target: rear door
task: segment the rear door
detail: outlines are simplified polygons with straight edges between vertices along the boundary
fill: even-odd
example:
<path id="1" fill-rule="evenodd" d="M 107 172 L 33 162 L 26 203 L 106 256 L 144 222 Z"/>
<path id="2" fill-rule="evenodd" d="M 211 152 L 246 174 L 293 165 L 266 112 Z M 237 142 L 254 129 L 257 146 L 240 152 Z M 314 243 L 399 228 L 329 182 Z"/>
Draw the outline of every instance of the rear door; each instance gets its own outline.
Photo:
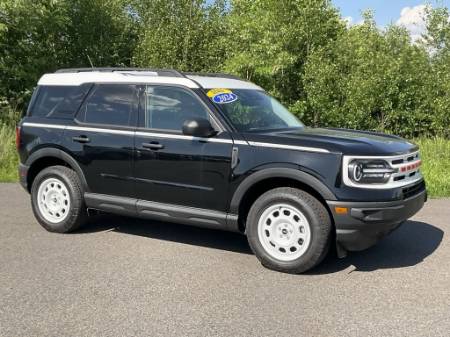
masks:
<path id="1" fill-rule="evenodd" d="M 136 152 L 135 166 L 136 190 L 137 198 L 143 200 L 212 210 L 225 211 L 231 164 L 232 140 L 230 134 L 222 129 L 212 115 L 209 109 L 193 91 L 183 87 L 161 85 L 145 87 L 141 102 L 139 127 L 136 132 L 135 144 Z M 219 132 L 216 136 L 209 138 L 199 138 L 188 136 L 182 134 L 182 125 L 184 121 L 193 117 L 208 118 Z"/>
<path id="2" fill-rule="evenodd" d="M 73 124 L 67 126 L 64 137 L 64 146 L 70 150 L 71 154 L 78 162 L 85 175 L 90 192 L 94 193 L 128 197 L 134 197 L 134 187 L 132 175 L 133 161 L 134 131 L 137 122 L 138 104 L 138 89 L 136 85 L 124 84 L 98 84 L 93 86 L 88 96 L 80 108 Z"/>

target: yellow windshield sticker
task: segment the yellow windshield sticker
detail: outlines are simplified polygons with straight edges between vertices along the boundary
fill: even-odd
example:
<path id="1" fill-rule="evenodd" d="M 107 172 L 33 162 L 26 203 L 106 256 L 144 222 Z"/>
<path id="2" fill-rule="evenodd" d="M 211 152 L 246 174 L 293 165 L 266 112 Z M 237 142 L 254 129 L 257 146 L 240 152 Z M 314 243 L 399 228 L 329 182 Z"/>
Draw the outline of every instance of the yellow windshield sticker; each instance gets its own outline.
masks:
<path id="1" fill-rule="evenodd" d="M 220 94 L 231 94 L 232 92 L 231 90 L 222 88 L 214 88 L 216 89 L 212 89 L 207 92 L 207 96 L 211 98 Z"/>

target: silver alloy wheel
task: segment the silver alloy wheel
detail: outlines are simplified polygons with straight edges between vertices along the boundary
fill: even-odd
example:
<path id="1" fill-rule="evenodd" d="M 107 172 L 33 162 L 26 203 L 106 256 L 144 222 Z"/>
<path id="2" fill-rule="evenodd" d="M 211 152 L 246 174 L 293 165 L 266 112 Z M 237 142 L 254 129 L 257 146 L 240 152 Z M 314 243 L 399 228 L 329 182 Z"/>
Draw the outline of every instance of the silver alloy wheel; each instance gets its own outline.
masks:
<path id="1" fill-rule="evenodd" d="M 37 195 L 37 202 L 40 213 L 45 220 L 52 223 L 60 223 L 68 216 L 70 208 L 70 195 L 66 186 L 62 181 L 56 178 L 48 178 L 40 184 Z"/>
<path id="2" fill-rule="evenodd" d="M 309 247 L 311 239 L 311 229 L 308 221 L 302 212 L 295 207 L 288 204 L 280 203 L 271 206 L 264 210 L 258 222 L 258 238 L 265 251 L 274 258 L 283 261 L 292 261 L 302 256 Z"/>

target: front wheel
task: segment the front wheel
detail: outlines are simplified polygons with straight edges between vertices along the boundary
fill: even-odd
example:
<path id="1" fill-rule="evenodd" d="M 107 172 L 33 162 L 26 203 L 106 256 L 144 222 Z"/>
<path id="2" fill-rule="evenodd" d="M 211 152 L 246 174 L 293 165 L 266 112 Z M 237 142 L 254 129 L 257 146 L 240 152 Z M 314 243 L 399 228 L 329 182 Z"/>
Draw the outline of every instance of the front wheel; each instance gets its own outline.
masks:
<path id="1" fill-rule="evenodd" d="M 52 166 L 41 171 L 36 177 L 32 185 L 31 194 L 31 198 L 33 213 L 40 224 L 48 231 L 62 233 L 73 231 L 83 225 L 86 221 L 87 217 L 87 213 L 83 198 L 81 183 L 76 173 L 69 168 L 62 166 Z"/>
<path id="2" fill-rule="evenodd" d="M 276 188 L 265 193 L 258 198 L 250 209 L 247 220 L 247 235 L 249 243 L 254 253 L 264 266 L 274 270 L 297 274 L 311 269 L 322 261 L 329 249 L 331 230 L 331 221 L 328 213 L 324 206 L 313 196 L 301 190 L 293 188 Z"/>

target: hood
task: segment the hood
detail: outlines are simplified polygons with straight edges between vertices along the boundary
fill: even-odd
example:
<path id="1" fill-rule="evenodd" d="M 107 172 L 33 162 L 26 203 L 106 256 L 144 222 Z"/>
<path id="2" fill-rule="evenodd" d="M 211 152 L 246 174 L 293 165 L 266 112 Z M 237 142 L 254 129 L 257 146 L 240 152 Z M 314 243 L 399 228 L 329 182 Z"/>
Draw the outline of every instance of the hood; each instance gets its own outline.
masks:
<path id="1" fill-rule="evenodd" d="M 247 140 L 252 141 L 265 142 L 278 144 L 320 148 L 325 149 L 331 152 L 335 152 L 350 155 L 373 156 L 391 156 L 415 151 L 419 148 L 414 144 L 402 138 L 395 136 L 372 132 L 351 130 L 347 129 L 321 128 L 310 128 L 306 127 L 293 130 L 288 130 L 272 131 L 256 133 L 246 133 Z"/>

